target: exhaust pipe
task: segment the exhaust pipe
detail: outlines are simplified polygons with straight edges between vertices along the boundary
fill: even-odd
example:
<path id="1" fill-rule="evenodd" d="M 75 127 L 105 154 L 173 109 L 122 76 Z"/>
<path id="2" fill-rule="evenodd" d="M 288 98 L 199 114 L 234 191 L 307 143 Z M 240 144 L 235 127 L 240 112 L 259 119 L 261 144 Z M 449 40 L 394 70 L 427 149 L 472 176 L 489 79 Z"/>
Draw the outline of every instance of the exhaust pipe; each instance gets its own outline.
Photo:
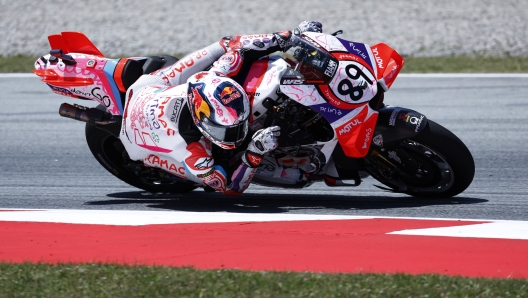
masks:
<path id="1" fill-rule="evenodd" d="M 59 114 L 63 117 L 74 119 L 79 121 L 86 122 L 91 124 L 104 125 L 112 124 L 121 121 L 114 118 L 112 114 L 95 108 L 90 108 L 75 104 L 76 105 L 71 105 L 67 103 L 62 103 L 59 109 Z"/>
<path id="2" fill-rule="evenodd" d="M 71 105 L 67 103 L 64 103 L 60 105 L 59 114 L 64 117 L 74 119 L 80 121 L 89 123 L 93 125 L 97 128 L 106 131 L 115 137 L 119 139 L 120 132 L 121 126 L 121 121 L 122 117 L 113 115 L 110 113 L 94 108 L 90 108 L 75 104 L 76 105 Z"/>

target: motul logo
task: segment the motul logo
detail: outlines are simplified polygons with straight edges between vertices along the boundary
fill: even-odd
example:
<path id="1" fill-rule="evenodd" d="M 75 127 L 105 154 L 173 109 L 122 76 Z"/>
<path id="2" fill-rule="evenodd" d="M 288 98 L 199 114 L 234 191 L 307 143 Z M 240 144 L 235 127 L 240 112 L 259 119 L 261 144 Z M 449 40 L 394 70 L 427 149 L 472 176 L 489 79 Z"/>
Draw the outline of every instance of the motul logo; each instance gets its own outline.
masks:
<path id="1" fill-rule="evenodd" d="M 384 68 L 383 65 L 383 60 L 378 56 L 379 54 L 378 50 L 376 49 L 378 48 L 373 48 L 372 51 L 375 57 L 376 63 L 377 61 L 378 68 Z"/>
<path id="2" fill-rule="evenodd" d="M 363 123 L 358 120 L 359 119 L 354 119 L 354 120 L 350 122 L 345 126 L 341 129 L 339 131 L 339 135 L 342 135 L 350 132 L 353 126 Z"/>
<path id="3" fill-rule="evenodd" d="M 303 84 L 303 80 L 297 80 L 299 79 L 291 80 L 285 79 L 282 84 Z"/>

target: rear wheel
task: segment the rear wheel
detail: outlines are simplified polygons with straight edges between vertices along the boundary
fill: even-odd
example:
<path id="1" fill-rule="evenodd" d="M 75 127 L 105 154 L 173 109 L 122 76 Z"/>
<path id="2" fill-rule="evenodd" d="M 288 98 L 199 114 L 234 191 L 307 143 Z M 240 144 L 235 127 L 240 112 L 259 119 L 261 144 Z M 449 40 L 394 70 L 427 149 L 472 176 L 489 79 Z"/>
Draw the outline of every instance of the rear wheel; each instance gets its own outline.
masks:
<path id="1" fill-rule="evenodd" d="M 85 130 L 86 139 L 89 147 L 92 153 L 99 163 L 108 171 L 121 180 L 135 187 L 151 192 L 180 193 L 191 191 L 196 188 L 192 182 L 183 181 L 182 179 L 156 168 L 145 167 L 143 162 L 130 160 L 126 151 L 120 140 L 108 132 L 100 129 L 87 122 Z M 97 108 L 103 109 L 101 106 Z"/>
<path id="2" fill-rule="evenodd" d="M 392 148 L 375 151 L 364 159 L 366 168 L 370 175 L 396 192 L 400 192 L 419 197 L 429 197 L 433 198 L 452 197 L 464 191 L 472 182 L 475 170 L 474 160 L 470 152 L 461 140 L 448 130 L 433 121 L 429 120 L 427 126 L 418 136 L 401 142 Z"/>

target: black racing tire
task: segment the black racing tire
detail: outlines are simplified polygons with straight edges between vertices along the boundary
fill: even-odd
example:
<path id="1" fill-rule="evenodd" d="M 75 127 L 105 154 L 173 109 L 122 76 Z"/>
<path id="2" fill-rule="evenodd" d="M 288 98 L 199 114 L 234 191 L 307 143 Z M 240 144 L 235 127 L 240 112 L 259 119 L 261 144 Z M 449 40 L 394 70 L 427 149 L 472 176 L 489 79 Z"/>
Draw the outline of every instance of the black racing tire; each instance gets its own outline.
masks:
<path id="1" fill-rule="evenodd" d="M 386 167 L 374 166 L 380 161 L 373 158 L 367 158 L 366 167 L 371 176 L 396 191 L 405 193 L 415 197 L 432 198 L 447 198 L 455 196 L 464 191 L 471 183 L 474 177 L 475 169 L 474 160 L 469 150 L 461 140 L 447 129 L 429 119 L 427 125 L 420 134 L 408 140 L 402 141 L 393 152 L 398 152 L 398 158 L 391 157 L 389 149 L 379 154 L 398 168 L 391 174 L 398 173 L 394 175 L 383 174 L 381 169 Z"/>
<path id="2" fill-rule="evenodd" d="M 159 169 L 151 168 L 147 168 L 140 162 L 134 162 L 130 161 L 123 145 L 118 138 L 106 131 L 98 128 L 94 124 L 87 123 L 85 129 L 86 140 L 91 152 L 98 162 L 108 171 L 119 179 L 135 187 L 154 193 L 182 193 L 194 190 L 197 187 L 191 182 L 177 180 L 174 176 Z M 103 109 L 99 105 L 98 109 Z"/>

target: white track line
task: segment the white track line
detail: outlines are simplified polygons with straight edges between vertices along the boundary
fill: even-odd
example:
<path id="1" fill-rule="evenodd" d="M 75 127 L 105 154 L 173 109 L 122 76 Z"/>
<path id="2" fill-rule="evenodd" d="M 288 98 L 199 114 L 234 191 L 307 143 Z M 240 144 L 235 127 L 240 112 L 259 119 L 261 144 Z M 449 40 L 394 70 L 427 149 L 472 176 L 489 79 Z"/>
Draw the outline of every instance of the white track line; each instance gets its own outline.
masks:
<path id="1" fill-rule="evenodd" d="M 211 212 L 156 211 L 103 210 L 38 209 L 12 209 L 2 208 L 0 212 L 0 221 L 19 222 L 34 222 L 105 225 L 134 226 L 165 224 L 205 223 L 255 222 L 323 220 L 344 220 L 375 219 L 415 220 L 456 221 L 465 222 L 465 225 L 457 226 L 394 231 L 387 234 L 400 235 L 429 236 L 460 237 L 507 239 L 528 240 L 528 221 L 463 219 L 390 217 L 368 216 L 330 215 L 275 213 L 245 213 Z"/>
<path id="2" fill-rule="evenodd" d="M 43 222 L 81 224 L 115 225 L 134 226 L 158 224 L 204 223 L 250 222 L 287 221 L 310 220 L 335 220 L 372 218 L 372 217 L 328 215 L 295 214 L 281 213 L 277 214 L 255 213 L 202 212 L 164 211 L 139 211 L 117 210 L 42 210 L 34 209 L 30 210 L 16 209 L 4 209 L 0 208 L 0 221 L 33 222 Z"/>
<path id="3" fill-rule="evenodd" d="M 528 240 L 528 222 L 518 221 L 504 221 L 500 222 L 492 222 L 472 225 L 436 228 L 420 229 L 398 231 L 389 233 L 390 234 L 405 235 L 428 236 L 468 237 L 476 238 L 515 239 Z"/>

